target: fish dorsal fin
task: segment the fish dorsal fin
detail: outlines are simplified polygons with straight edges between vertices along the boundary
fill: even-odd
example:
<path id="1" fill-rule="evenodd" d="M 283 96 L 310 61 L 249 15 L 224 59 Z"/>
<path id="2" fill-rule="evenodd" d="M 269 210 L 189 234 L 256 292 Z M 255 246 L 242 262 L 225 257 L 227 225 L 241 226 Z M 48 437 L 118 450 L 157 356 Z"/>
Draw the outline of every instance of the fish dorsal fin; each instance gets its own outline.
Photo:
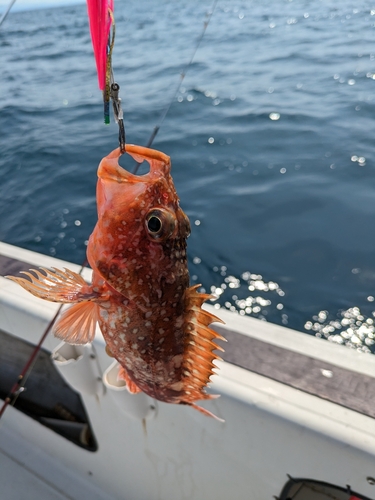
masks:
<path id="1" fill-rule="evenodd" d="M 98 303 L 87 301 L 75 304 L 65 311 L 58 320 L 55 325 L 53 330 L 55 336 L 68 343 L 82 345 L 90 342 L 94 339 L 96 327 L 99 315 L 99 308 Z"/>
<path id="2" fill-rule="evenodd" d="M 188 404 L 198 409 L 193 403 L 200 399 L 213 399 L 218 396 L 211 395 L 206 393 L 205 389 L 215 371 L 216 367 L 215 361 L 221 358 L 213 351 L 218 350 L 222 351 L 224 350 L 213 341 L 218 339 L 226 341 L 222 336 L 208 326 L 215 321 L 223 323 L 220 319 L 208 312 L 201 309 L 201 304 L 211 296 L 200 294 L 196 291 L 200 285 L 189 288 L 186 292 L 186 306 L 187 320 L 185 325 L 186 331 L 186 339 L 183 362 L 184 384 L 184 396 L 181 401 L 182 404 Z M 199 411 L 207 415 L 211 413 L 200 408 Z"/>

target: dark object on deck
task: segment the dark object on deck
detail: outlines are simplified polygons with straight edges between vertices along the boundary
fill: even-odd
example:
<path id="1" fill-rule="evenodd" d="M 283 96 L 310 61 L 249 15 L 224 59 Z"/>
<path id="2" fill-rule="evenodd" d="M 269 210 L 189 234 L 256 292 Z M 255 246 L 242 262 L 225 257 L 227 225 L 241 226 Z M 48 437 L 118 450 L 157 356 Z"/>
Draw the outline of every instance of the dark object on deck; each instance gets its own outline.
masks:
<path id="1" fill-rule="evenodd" d="M 26 385 L 17 397 L 14 407 L 79 446 L 89 451 L 96 451 L 98 447 L 90 423 L 79 394 L 66 384 L 54 366 L 48 351 L 41 349 L 37 356 L 35 364 L 27 380 Z M 8 394 L 21 369 L 33 351 L 34 346 L 23 340 L 8 334 L 0 330 L 0 398 L 4 400 Z"/>

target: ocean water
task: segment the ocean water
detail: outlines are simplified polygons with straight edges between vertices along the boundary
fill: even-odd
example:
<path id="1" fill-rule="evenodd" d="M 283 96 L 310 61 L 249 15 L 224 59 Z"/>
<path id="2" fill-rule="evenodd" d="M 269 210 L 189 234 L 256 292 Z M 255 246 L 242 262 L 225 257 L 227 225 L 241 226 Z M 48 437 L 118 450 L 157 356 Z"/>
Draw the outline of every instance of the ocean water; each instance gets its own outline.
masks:
<path id="1" fill-rule="evenodd" d="M 172 171 L 182 206 L 193 223 L 188 245 L 191 280 L 217 295 L 216 305 L 283 325 L 364 351 L 373 351 L 375 296 L 375 8 L 366 1 L 301 1 L 277 0 L 269 2 L 219 0 L 202 42 L 153 145 L 172 157 Z M 0 240 L 78 263 L 84 260 L 87 240 L 96 220 L 95 192 L 96 169 L 101 158 L 117 146 L 117 124 L 103 125 L 101 93 L 98 89 L 85 5 L 81 5 L 10 13 L 0 30 L 0 218 Z M 120 85 L 128 142 L 144 145 L 173 95 L 183 67 L 190 58 L 212 4 L 208 0 L 116 1 L 116 38 L 113 63 L 115 77 Z"/>

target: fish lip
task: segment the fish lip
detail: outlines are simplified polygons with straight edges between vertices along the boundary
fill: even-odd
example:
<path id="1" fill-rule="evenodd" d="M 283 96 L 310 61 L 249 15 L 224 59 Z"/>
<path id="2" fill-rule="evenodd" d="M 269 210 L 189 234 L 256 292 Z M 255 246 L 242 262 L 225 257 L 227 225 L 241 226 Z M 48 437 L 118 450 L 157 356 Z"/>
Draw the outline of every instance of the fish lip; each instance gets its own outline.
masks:
<path id="1" fill-rule="evenodd" d="M 171 161 L 169 156 L 159 151 L 141 146 L 130 144 L 126 144 L 125 148 L 125 152 L 129 154 L 136 162 L 141 163 L 145 160 L 150 164 L 150 171 L 146 174 L 139 176 L 131 173 L 119 165 L 118 160 L 124 153 L 120 148 L 114 150 L 101 161 L 98 171 L 98 176 L 102 179 L 109 179 L 114 180 L 117 182 L 134 182 L 145 181 L 148 177 L 158 175 L 166 176 L 170 173 L 171 165 Z"/>
<path id="2" fill-rule="evenodd" d="M 152 159 L 162 163 L 166 166 L 170 166 L 171 164 L 170 156 L 160 151 L 145 147 L 132 144 L 125 144 L 125 152 L 131 156 L 132 156 L 135 161 L 141 163 L 145 160 L 151 163 Z M 117 159 L 121 157 L 124 153 L 119 147 L 110 153 L 106 158 L 111 159 Z"/>
<path id="3" fill-rule="evenodd" d="M 167 166 L 170 166 L 171 162 L 170 157 L 164 153 L 157 150 L 131 144 L 126 144 L 125 149 L 126 153 L 130 154 L 134 159 L 134 156 L 140 156 L 142 161 L 147 160 L 145 161 L 155 160 L 161 162 Z M 114 151 L 110 154 L 116 153 L 118 158 L 123 154 L 120 148 L 116 148 L 118 149 Z M 137 157 L 137 161 L 139 161 Z"/>

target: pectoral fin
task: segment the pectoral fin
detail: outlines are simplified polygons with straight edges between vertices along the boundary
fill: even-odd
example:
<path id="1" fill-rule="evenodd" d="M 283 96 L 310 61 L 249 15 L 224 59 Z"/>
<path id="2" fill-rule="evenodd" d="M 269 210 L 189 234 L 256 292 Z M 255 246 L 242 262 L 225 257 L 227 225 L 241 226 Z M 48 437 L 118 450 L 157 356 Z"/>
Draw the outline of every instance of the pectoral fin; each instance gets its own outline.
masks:
<path id="1" fill-rule="evenodd" d="M 107 344 L 105 347 L 106 354 L 110 357 L 114 358 L 114 355 L 111 350 L 108 346 Z"/>
<path id="2" fill-rule="evenodd" d="M 31 269 L 32 272 L 20 272 L 25 275 L 30 279 L 10 276 L 5 276 L 9 279 L 17 283 L 34 295 L 45 300 L 55 302 L 70 303 L 97 298 L 97 294 L 93 292 L 92 287 L 85 282 L 81 275 L 67 269 L 61 270 L 54 268 L 50 269 L 40 268 L 42 270 Z"/>
<path id="3" fill-rule="evenodd" d="M 85 344 L 92 341 L 95 335 L 96 324 L 99 316 L 99 306 L 95 300 L 99 300 L 100 291 L 94 292 L 92 287 L 85 282 L 81 275 L 67 269 L 61 270 L 54 268 L 50 269 L 40 268 L 41 270 L 32 269 L 31 272 L 23 272 L 29 279 L 10 276 L 6 276 L 20 285 L 35 296 L 52 302 L 71 303 L 76 303 L 63 313 L 54 326 L 54 332 L 55 336 L 70 344 Z"/>
<path id="4" fill-rule="evenodd" d="M 85 344 L 93 341 L 99 314 L 99 307 L 97 303 L 89 301 L 86 301 L 75 304 L 65 311 L 54 326 L 54 335 L 68 343 L 73 344 Z"/>

